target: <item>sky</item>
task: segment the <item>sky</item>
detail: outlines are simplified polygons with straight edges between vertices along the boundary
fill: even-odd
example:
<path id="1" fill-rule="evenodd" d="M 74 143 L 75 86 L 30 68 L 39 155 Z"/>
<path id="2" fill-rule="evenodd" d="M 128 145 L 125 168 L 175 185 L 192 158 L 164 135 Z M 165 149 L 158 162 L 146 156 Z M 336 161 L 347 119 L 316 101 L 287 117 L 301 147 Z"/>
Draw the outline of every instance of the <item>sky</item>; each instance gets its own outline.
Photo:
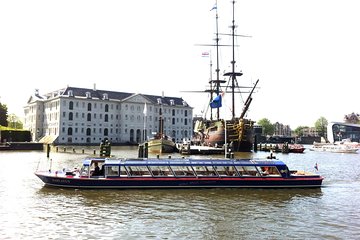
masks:
<path id="1" fill-rule="evenodd" d="M 68 86 L 90 88 L 96 84 L 96 89 L 170 96 L 184 98 L 194 109 L 194 114 L 200 114 L 208 106 L 208 94 L 189 92 L 205 90 L 210 77 L 210 58 L 214 64 L 211 78 L 215 78 L 216 52 L 214 48 L 204 44 L 214 44 L 215 34 L 215 11 L 210 11 L 216 0 L 151 0 L 120 0 L 91 0 L 33 1 L 13 0 L 0 2 L 0 102 L 8 106 L 8 113 L 23 117 L 23 108 L 37 88 L 42 95 Z M 360 41 L 358 0 L 237 0 L 235 6 L 235 17 L 236 33 L 249 36 L 236 38 L 236 69 L 244 73 L 238 80 L 239 85 L 250 86 L 259 78 L 259 83 L 246 117 L 256 121 L 265 118 L 288 125 L 293 129 L 299 126 L 313 126 L 317 119 L 324 117 L 329 121 L 342 121 L 345 114 L 354 112 L 359 114 L 358 92 L 360 76 Z M 232 5 L 230 0 L 218 0 L 219 33 L 231 34 Z M 220 73 L 230 71 L 231 47 L 221 47 L 219 57 Z M 226 93 L 222 110 L 225 114 L 231 107 Z M 221 35 L 219 44 L 230 44 L 231 40 L 227 35 Z M 243 103 L 238 100 L 235 112 L 239 115 Z M 210 52 L 211 58 L 202 57 L 202 52 Z"/>

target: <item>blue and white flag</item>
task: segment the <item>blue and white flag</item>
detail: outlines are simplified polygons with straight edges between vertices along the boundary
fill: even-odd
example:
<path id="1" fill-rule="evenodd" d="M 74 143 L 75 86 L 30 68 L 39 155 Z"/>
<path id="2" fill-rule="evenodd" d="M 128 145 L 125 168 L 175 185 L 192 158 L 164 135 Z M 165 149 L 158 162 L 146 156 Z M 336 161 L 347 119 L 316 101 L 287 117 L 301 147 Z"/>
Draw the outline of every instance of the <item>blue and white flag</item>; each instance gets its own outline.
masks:
<path id="1" fill-rule="evenodd" d="M 216 96 L 210 104 L 210 107 L 213 108 L 218 108 L 222 107 L 222 95 L 217 95 L 219 96 Z"/>
<path id="2" fill-rule="evenodd" d="M 217 9 L 217 3 L 215 3 L 213 7 L 211 7 L 213 8 L 209 10 L 211 11 Z"/>

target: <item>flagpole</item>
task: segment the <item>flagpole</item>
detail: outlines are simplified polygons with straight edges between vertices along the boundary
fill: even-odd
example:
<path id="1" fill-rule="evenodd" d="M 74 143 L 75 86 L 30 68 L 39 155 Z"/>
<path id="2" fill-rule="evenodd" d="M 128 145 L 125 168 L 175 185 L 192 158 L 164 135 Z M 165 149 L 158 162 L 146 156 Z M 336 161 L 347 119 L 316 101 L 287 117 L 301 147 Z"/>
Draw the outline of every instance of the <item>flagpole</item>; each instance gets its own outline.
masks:
<path id="1" fill-rule="evenodd" d="M 146 129 L 147 113 L 147 108 L 146 103 L 145 101 L 143 113 L 144 115 L 144 123 L 143 136 L 143 140 L 145 144 L 146 141 Z"/>

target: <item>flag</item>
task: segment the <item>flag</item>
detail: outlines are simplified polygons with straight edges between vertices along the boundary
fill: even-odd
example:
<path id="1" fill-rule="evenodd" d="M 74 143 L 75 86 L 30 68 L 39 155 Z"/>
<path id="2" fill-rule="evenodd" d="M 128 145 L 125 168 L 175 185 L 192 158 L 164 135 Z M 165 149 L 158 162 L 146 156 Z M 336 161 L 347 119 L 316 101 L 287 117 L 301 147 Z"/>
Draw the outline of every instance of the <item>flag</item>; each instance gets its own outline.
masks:
<path id="1" fill-rule="evenodd" d="M 318 170 L 318 164 L 316 162 L 314 167 L 317 172 Z"/>
<path id="2" fill-rule="evenodd" d="M 144 108 L 143 112 L 144 116 L 147 116 L 147 108 L 146 103 L 145 101 Z"/>
<path id="3" fill-rule="evenodd" d="M 202 52 L 202 57 L 209 57 L 209 52 Z"/>
<path id="4" fill-rule="evenodd" d="M 211 11 L 217 9 L 217 4 L 215 3 L 213 7 L 211 7 L 213 8 L 209 10 Z"/>
<path id="5" fill-rule="evenodd" d="M 222 105 L 222 95 L 217 95 L 219 96 L 216 96 L 210 104 L 210 107 L 213 108 L 220 108 Z"/>

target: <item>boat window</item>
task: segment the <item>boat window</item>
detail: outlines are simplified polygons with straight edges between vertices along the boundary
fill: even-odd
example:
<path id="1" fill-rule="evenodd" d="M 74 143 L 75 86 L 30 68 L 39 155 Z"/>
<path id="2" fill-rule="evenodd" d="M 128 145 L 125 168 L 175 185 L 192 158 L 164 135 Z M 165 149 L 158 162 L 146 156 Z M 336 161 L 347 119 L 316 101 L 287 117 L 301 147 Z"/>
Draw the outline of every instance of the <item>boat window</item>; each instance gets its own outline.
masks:
<path id="1" fill-rule="evenodd" d="M 258 172 L 255 166 L 236 166 L 236 168 L 242 177 L 243 176 L 255 176 L 259 173 Z"/>
<path id="2" fill-rule="evenodd" d="M 195 176 L 195 174 L 191 167 L 189 166 L 171 166 L 171 168 L 176 176 Z"/>
<path id="3" fill-rule="evenodd" d="M 150 171 L 151 171 L 153 176 L 167 176 L 172 175 L 172 173 L 168 166 L 150 166 Z"/>
<path id="4" fill-rule="evenodd" d="M 125 166 L 126 169 L 130 176 L 151 176 L 151 175 L 148 168 L 146 167 L 148 166 Z"/>
<path id="5" fill-rule="evenodd" d="M 105 172 L 106 176 L 119 176 L 119 166 L 106 166 L 105 168 Z"/>
<path id="6" fill-rule="evenodd" d="M 84 166 L 82 167 L 80 173 L 81 171 L 81 176 L 89 176 L 89 166 Z"/>
<path id="7" fill-rule="evenodd" d="M 125 167 L 120 167 L 120 176 L 128 176 L 128 173 L 126 172 Z"/>
<path id="8" fill-rule="evenodd" d="M 197 167 L 193 167 L 198 177 L 199 176 L 217 176 L 217 175 L 213 167 L 211 166 L 195 166 Z"/>
<path id="9" fill-rule="evenodd" d="M 278 171 L 277 167 L 273 166 L 264 166 L 262 167 L 257 167 L 259 171 L 262 174 L 260 175 L 267 176 L 272 176 L 277 177 L 281 176 L 280 172 Z"/>
<path id="10" fill-rule="evenodd" d="M 236 176 L 238 175 L 236 171 L 234 166 L 216 166 L 216 170 L 220 176 Z"/>

